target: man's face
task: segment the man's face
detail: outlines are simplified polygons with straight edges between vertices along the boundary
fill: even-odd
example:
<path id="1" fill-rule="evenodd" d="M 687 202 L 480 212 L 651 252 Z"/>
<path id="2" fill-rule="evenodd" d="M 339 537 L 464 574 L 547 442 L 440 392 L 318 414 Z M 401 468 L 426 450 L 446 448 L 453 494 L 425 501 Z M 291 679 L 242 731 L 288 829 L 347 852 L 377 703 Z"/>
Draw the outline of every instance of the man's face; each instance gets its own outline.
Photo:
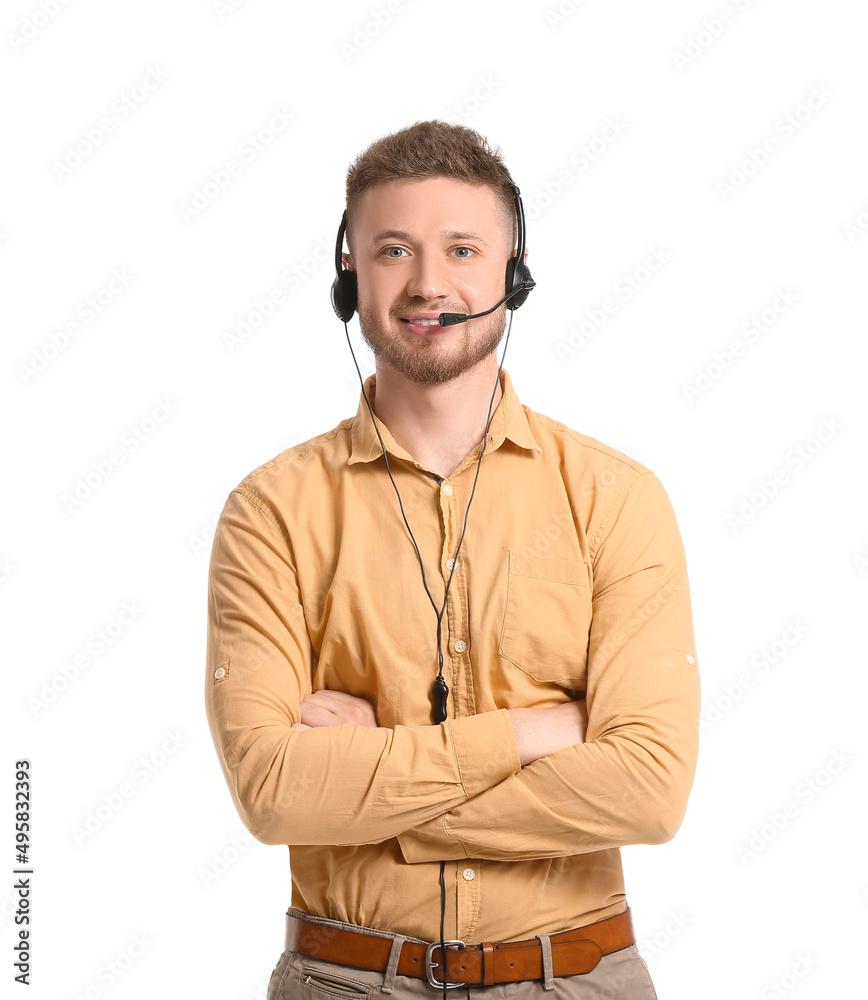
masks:
<path id="1" fill-rule="evenodd" d="M 440 312 L 475 313 L 489 308 L 505 294 L 506 262 L 513 251 L 511 221 L 506 219 L 501 202 L 492 188 L 446 177 L 420 180 L 396 180 L 375 185 L 362 193 L 353 219 L 352 254 L 344 256 L 358 278 L 358 311 L 362 333 L 379 362 L 386 363 L 411 381 L 424 384 L 449 382 L 475 366 L 497 348 L 505 328 L 505 305 L 488 316 L 447 327 L 425 325 L 422 320 L 436 321 Z"/>

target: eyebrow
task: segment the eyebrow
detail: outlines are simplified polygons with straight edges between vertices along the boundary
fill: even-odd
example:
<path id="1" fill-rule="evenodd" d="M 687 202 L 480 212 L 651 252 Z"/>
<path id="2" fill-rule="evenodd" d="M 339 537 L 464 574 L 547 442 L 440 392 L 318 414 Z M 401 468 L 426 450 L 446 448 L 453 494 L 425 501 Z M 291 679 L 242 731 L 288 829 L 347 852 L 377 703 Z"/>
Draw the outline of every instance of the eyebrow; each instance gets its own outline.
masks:
<path id="1" fill-rule="evenodd" d="M 442 233 L 442 240 L 452 242 L 450 241 L 459 240 L 479 243 L 487 247 L 489 244 L 481 235 L 471 232 L 453 230 Z M 370 245 L 377 243 L 384 239 L 398 239 L 410 242 L 416 238 L 415 234 L 406 231 L 391 229 L 381 231 L 374 236 Z"/>

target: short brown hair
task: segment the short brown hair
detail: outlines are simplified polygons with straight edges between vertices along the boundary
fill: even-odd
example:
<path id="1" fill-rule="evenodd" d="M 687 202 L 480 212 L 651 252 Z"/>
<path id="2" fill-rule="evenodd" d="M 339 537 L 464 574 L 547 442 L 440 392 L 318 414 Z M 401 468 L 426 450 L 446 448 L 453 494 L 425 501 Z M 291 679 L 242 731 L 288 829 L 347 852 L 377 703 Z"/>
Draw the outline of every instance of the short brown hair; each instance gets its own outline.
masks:
<path id="1" fill-rule="evenodd" d="M 512 178 L 502 160 L 499 148 L 492 148 L 484 137 L 471 128 L 435 120 L 419 122 L 376 140 L 351 163 L 346 176 L 347 236 L 349 246 L 353 214 L 363 192 L 374 185 L 397 179 L 420 179 L 446 177 L 489 186 L 498 195 L 514 246 L 516 231 L 514 194 L 511 186 Z"/>

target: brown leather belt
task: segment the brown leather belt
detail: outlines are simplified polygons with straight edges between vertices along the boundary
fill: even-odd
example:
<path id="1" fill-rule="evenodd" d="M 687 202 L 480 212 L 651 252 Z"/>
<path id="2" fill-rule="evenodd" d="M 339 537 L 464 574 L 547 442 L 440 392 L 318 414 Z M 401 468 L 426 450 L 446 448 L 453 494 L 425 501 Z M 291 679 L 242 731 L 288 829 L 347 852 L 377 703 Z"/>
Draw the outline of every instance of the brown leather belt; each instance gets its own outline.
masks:
<path id="1" fill-rule="evenodd" d="M 466 945 L 460 941 L 446 941 L 446 968 L 447 986 L 483 985 L 544 978 L 542 945 L 538 937 L 500 943 L 484 942 L 479 945 Z M 287 950 L 335 963 L 373 971 L 386 972 L 393 938 L 358 932 L 295 917 L 287 913 L 285 946 Z M 624 912 L 597 922 L 550 935 L 553 976 L 566 976 L 590 972 L 604 956 L 636 943 L 629 906 Z M 443 989 L 439 942 L 427 945 L 407 940 L 402 944 L 396 974 L 426 979 L 434 987 Z"/>

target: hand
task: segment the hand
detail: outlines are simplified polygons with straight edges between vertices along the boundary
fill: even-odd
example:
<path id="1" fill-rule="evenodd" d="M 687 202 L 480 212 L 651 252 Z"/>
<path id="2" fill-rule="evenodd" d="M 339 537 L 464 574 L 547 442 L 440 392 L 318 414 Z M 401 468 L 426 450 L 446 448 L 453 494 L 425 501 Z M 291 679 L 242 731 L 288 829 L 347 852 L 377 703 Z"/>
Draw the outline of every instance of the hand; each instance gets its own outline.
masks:
<path id="1" fill-rule="evenodd" d="M 342 691 L 323 689 L 304 695 L 300 706 L 302 721 L 293 725 L 292 730 L 300 731 L 321 726 L 340 725 L 345 724 L 378 727 L 374 706 L 366 699 L 354 696 Z"/>

